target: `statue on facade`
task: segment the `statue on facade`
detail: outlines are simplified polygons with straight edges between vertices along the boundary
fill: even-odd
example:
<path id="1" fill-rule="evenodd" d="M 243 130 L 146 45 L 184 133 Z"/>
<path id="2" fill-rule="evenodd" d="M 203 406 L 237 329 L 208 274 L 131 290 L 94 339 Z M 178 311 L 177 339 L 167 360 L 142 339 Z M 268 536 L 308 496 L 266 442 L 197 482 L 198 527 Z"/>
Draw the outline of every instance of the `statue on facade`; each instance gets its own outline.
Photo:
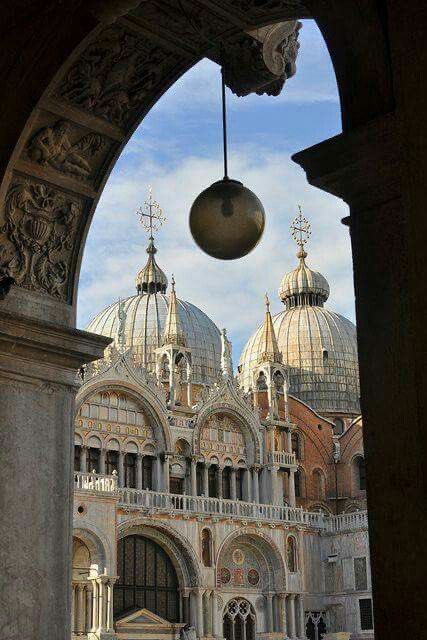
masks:
<path id="1" fill-rule="evenodd" d="M 194 627 L 189 625 L 190 624 L 186 624 L 182 629 L 181 627 L 180 636 L 180 640 L 197 640 L 197 636 L 196 631 Z"/>
<path id="2" fill-rule="evenodd" d="M 232 342 L 228 339 L 226 330 L 224 327 L 221 331 L 221 343 L 222 347 L 221 354 L 221 367 L 223 375 L 228 377 L 232 379 L 233 377 L 232 349 Z"/>
<path id="3" fill-rule="evenodd" d="M 124 350 L 126 342 L 125 330 L 126 318 L 127 316 L 125 308 L 125 301 L 119 300 L 118 311 L 118 317 L 119 323 L 117 335 L 117 341 L 120 348 Z"/>

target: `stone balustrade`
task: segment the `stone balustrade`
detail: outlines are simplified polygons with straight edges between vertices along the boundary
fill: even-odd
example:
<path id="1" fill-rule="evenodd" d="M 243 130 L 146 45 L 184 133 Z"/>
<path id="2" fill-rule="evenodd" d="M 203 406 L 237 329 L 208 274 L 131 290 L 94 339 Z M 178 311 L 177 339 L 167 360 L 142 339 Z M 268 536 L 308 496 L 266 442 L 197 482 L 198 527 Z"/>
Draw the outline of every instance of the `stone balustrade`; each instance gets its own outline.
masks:
<path id="1" fill-rule="evenodd" d="M 345 513 L 327 517 L 325 520 L 325 528 L 327 532 L 334 533 L 338 533 L 348 531 L 352 531 L 360 529 L 368 529 L 368 514 L 366 510 L 364 511 L 358 511 L 350 513 Z"/>
<path id="2" fill-rule="evenodd" d="M 117 475 L 109 475 L 93 473 L 78 472 L 74 472 L 74 490 L 81 490 L 105 493 L 117 493 L 118 489 L 118 480 Z"/>
<path id="3" fill-rule="evenodd" d="M 283 466 L 297 466 L 296 454 L 283 451 L 276 451 L 268 454 L 268 463 Z"/>

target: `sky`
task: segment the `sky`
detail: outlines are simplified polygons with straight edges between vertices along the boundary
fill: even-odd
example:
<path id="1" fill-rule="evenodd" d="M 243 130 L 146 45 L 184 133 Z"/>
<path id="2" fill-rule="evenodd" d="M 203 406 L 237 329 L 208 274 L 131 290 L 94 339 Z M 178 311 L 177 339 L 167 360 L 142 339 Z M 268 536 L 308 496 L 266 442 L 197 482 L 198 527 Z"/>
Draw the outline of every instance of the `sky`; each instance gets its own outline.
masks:
<path id="1" fill-rule="evenodd" d="M 106 185 L 95 213 L 85 248 L 80 278 L 78 304 L 78 326 L 84 328 L 95 314 L 114 301 L 135 294 L 134 276 L 146 261 L 147 234 L 138 223 L 137 210 L 146 198 L 148 185 L 152 185 L 154 197 L 162 208 L 167 221 L 155 237 L 158 263 L 170 278 L 174 273 L 178 297 L 191 302 L 206 312 L 220 328 L 226 327 L 233 344 L 233 354 L 236 361 L 246 341 L 263 320 L 265 291 L 269 294 L 272 312 L 277 313 L 283 308 L 277 293 L 282 276 L 297 266 L 296 246 L 291 237 L 289 228 L 300 204 L 313 229 L 307 248 L 307 265 L 327 276 L 331 289 L 328 307 L 354 321 L 354 298 L 349 233 L 339 220 L 348 214 L 346 203 L 309 185 L 302 169 L 290 160 L 292 154 L 341 132 L 340 110 L 334 71 L 322 37 L 313 21 L 303 21 L 296 76 L 288 80 L 279 97 L 253 95 L 239 99 L 227 91 L 228 113 L 229 176 L 240 180 L 261 198 L 266 214 L 266 227 L 261 243 L 247 256 L 237 261 L 220 261 L 203 254 L 194 243 L 189 230 L 188 217 L 192 202 L 203 189 L 222 177 L 222 152 L 219 67 L 208 60 L 201 61 L 172 86 L 145 118 L 124 149 Z"/>

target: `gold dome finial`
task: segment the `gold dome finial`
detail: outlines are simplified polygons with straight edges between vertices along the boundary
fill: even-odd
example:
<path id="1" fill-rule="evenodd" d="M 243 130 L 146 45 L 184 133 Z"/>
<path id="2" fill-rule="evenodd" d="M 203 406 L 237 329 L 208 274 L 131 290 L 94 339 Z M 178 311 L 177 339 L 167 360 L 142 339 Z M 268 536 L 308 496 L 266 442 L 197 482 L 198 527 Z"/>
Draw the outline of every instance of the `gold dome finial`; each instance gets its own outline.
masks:
<path id="1" fill-rule="evenodd" d="M 303 260 L 308 256 L 304 249 L 304 246 L 307 242 L 311 234 L 311 226 L 306 218 L 302 214 L 302 210 L 300 205 L 298 205 L 299 213 L 294 219 L 290 227 L 293 238 L 299 247 L 297 255 L 299 259 Z"/>

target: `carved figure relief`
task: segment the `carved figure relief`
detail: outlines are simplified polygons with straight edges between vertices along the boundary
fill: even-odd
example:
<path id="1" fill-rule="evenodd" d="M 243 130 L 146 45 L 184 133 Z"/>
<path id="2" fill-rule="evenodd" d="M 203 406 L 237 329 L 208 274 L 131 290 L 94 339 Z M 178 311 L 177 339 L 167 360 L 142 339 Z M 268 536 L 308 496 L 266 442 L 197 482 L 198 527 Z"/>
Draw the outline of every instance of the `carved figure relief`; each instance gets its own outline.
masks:
<path id="1" fill-rule="evenodd" d="M 48 185 L 23 178 L 17 178 L 12 184 L 6 196 L 5 209 L 5 221 L 0 230 L 0 277 L 7 276 L 13 277 L 17 285 L 34 291 L 46 293 L 66 301 L 71 257 L 75 232 L 82 213 L 82 201 L 75 198 Z"/>
<path id="2" fill-rule="evenodd" d="M 75 128 L 69 121 L 59 119 L 56 123 L 40 128 L 29 141 L 26 151 L 27 155 L 32 161 L 44 166 L 49 166 L 65 174 L 81 180 L 87 180 L 91 178 L 94 168 L 90 160 L 106 146 L 106 138 L 97 133 L 90 132 L 85 135 L 75 136 Z"/>
<path id="3" fill-rule="evenodd" d="M 118 126 L 125 126 L 134 116 L 144 98 L 151 100 L 156 86 L 160 85 L 164 77 L 177 65 L 177 56 L 159 45 L 133 33 L 129 32 L 120 26 L 115 25 L 105 29 L 98 39 L 90 44 L 71 68 L 58 88 L 59 96 L 76 106 L 110 122 Z"/>

